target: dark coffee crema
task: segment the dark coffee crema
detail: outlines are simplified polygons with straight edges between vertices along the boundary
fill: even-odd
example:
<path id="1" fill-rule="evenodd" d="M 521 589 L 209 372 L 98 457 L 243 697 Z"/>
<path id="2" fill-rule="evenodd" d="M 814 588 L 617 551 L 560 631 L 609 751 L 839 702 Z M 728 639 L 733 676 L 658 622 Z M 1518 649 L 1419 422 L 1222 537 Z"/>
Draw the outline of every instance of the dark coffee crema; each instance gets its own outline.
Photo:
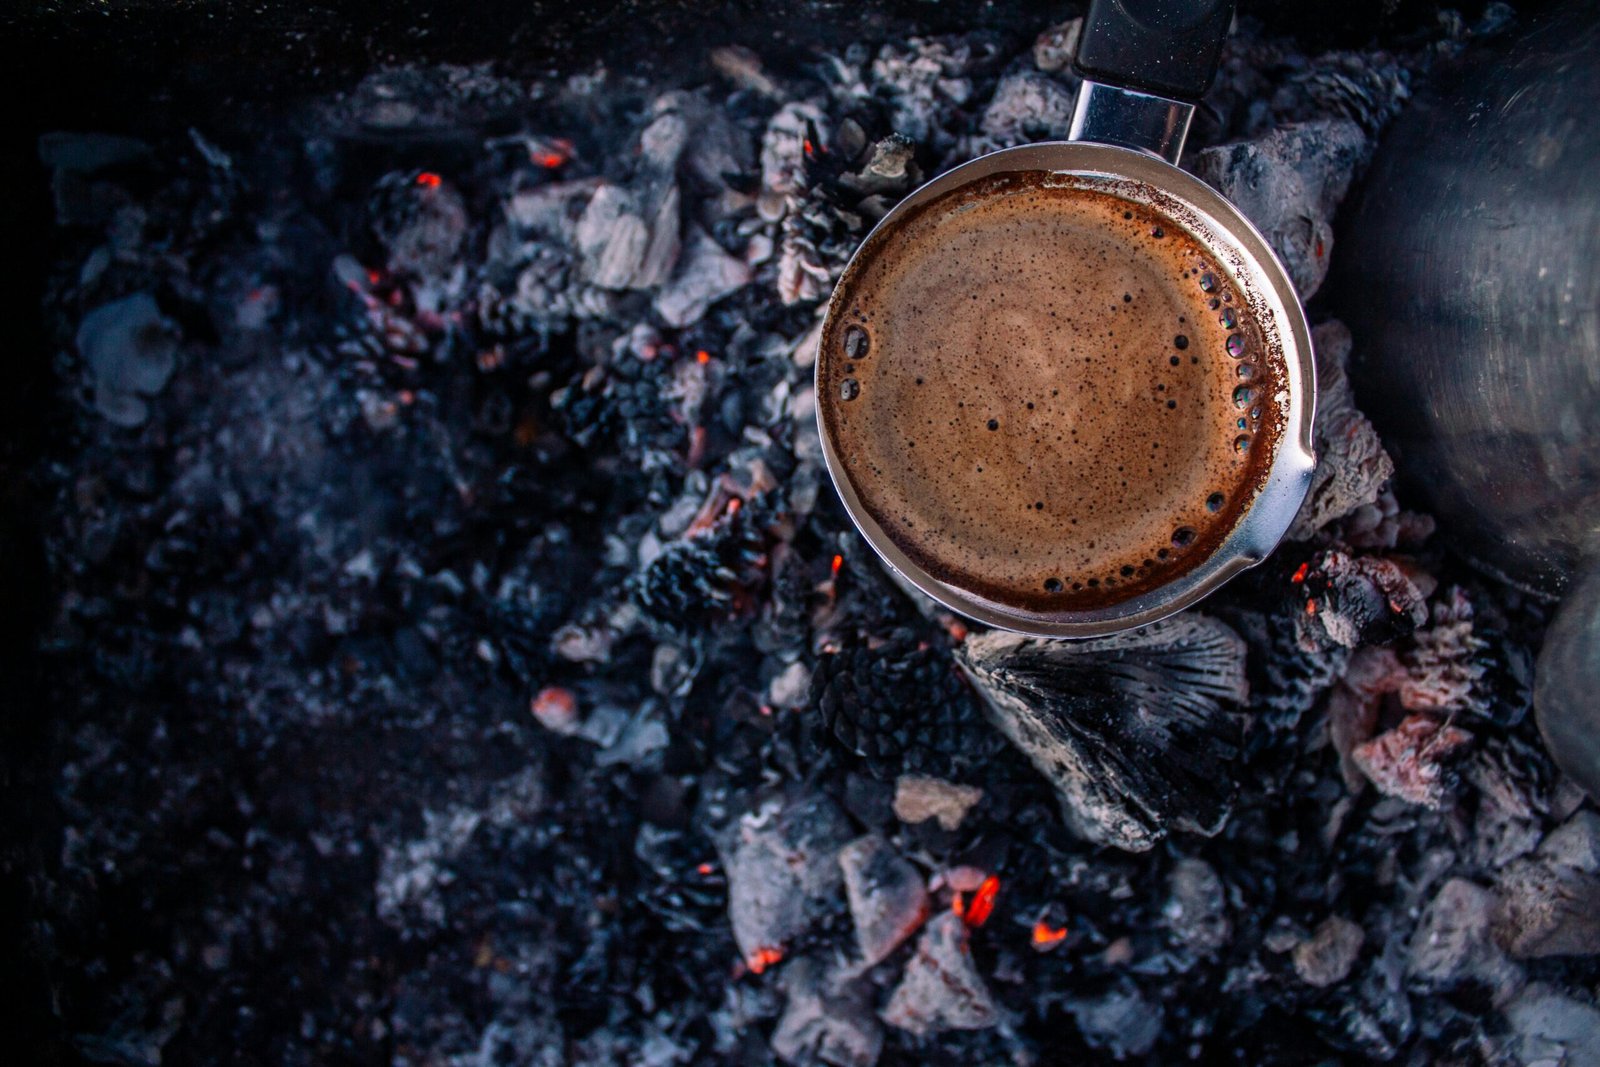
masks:
<path id="1" fill-rule="evenodd" d="M 1105 180 L 1028 171 L 981 179 L 930 202 L 865 245 L 839 284 L 819 351 L 819 410 L 843 472 L 867 513 L 899 549 L 936 579 L 1010 610 L 1046 615 L 1112 606 L 1172 581 L 1207 558 L 1234 528 L 1265 481 L 1283 420 L 1278 401 L 1286 377 L 1234 275 L 1176 220 L 1142 201 L 1122 197 Z"/>

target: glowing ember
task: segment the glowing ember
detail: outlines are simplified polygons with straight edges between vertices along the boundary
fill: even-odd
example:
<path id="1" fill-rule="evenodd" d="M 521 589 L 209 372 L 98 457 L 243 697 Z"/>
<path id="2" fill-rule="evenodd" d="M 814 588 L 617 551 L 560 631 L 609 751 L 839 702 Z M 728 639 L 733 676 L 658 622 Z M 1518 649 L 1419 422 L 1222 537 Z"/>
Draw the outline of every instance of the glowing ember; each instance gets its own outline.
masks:
<path id="1" fill-rule="evenodd" d="M 844 560 L 842 554 L 835 554 L 832 558 L 830 570 L 832 579 L 837 579 L 842 567 Z"/>
<path id="2" fill-rule="evenodd" d="M 437 173 L 425 171 L 418 174 L 415 180 L 417 185 L 421 187 L 431 189 L 438 188 L 442 181 L 441 177 Z"/>
<path id="3" fill-rule="evenodd" d="M 1046 951 L 1052 949 L 1061 943 L 1067 937 L 1067 928 L 1050 926 L 1045 920 L 1041 919 L 1033 925 L 1031 937 L 1032 946 L 1041 951 Z"/>
<path id="4" fill-rule="evenodd" d="M 578 724 L 577 699 L 571 691 L 562 687 L 547 687 L 539 692 L 531 701 L 531 710 L 536 719 L 544 726 L 556 733 L 567 734 L 576 730 Z"/>
<path id="5" fill-rule="evenodd" d="M 763 947 L 756 950 L 746 962 L 750 971 L 755 974 L 761 974 L 769 967 L 781 961 L 784 957 L 783 948 Z"/>
<path id="6" fill-rule="evenodd" d="M 975 894 L 963 917 L 968 925 L 975 928 L 983 925 L 990 917 L 993 911 L 995 899 L 999 891 L 1000 881 L 996 875 L 990 875 L 983 882 Z"/>
<path id="7" fill-rule="evenodd" d="M 1308 573 L 1309 567 L 1309 563 L 1303 562 L 1291 577 L 1291 582 L 1295 584 L 1299 584 L 1304 582 Z"/>
<path id="8" fill-rule="evenodd" d="M 703 862 L 697 866 L 697 873 L 703 876 L 708 876 L 712 874 L 714 870 L 714 866 L 709 862 Z"/>
<path id="9" fill-rule="evenodd" d="M 1315 615 L 1318 609 L 1318 604 L 1316 600 L 1313 599 L 1306 601 L 1305 610 L 1306 615 Z"/>
<path id="10" fill-rule="evenodd" d="M 707 364 L 711 358 L 709 351 L 702 349 L 696 352 L 695 357 L 698 364 Z"/>

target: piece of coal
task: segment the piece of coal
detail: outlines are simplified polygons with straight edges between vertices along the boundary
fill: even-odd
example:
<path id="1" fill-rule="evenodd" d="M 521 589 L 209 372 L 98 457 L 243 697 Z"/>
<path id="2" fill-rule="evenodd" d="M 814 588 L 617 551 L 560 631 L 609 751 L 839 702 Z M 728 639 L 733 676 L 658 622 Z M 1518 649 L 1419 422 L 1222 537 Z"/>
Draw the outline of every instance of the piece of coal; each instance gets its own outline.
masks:
<path id="1" fill-rule="evenodd" d="M 1355 173 L 1369 155 L 1369 140 L 1357 123 L 1341 118 L 1280 126 L 1259 139 L 1202 150 L 1193 161 L 1195 173 L 1225 195 L 1259 228 L 1282 260 L 1302 300 L 1308 300 L 1325 280 L 1333 246 L 1332 218 Z"/>
<path id="2" fill-rule="evenodd" d="M 1427 620 L 1425 593 L 1397 561 L 1381 556 L 1355 556 L 1332 549 L 1313 558 L 1299 585 L 1303 595 L 1303 610 L 1295 616 L 1299 641 L 1306 648 L 1324 648 L 1336 644 L 1347 648 L 1386 643 L 1410 634 Z"/>
<path id="3" fill-rule="evenodd" d="M 166 386 L 176 365 L 176 326 L 162 315 L 152 294 L 140 292 L 92 309 L 83 319 L 76 334 L 77 347 L 92 377 L 96 410 L 111 423 L 128 428 L 143 424 L 149 416 L 145 398 L 160 393 Z"/>
<path id="4" fill-rule="evenodd" d="M 1450 990 L 1471 982 L 1498 995 L 1508 995 L 1522 986 L 1521 970 L 1492 939 L 1492 924 L 1497 903 L 1494 892 L 1467 880 L 1453 877 L 1442 885 L 1424 911 L 1410 942 L 1407 975 L 1427 987 Z"/>
<path id="5" fill-rule="evenodd" d="M 862 964 L 868 967 L 876 965 L 888 956 L 922 924 L 929 912 L 929 901 L 922 875 L 882 837 L 870 835 L 852 842 L 840 851 L 839 858 Z"/>
<path id="6" fill-rule="evenodd" d="M 1326 525 L 1378 500 L 1380 492 L 1393 476 L 1394 465 L 1367 417 L 1356 407 L 1346 372 L 1353 341 L 1347 327 L 1335 319 L 1314 327 L 1313 340 L 1317 371 L 1317 399 L 1314 427 L 1317 462 L 1308 494 L 1286 537 L 1293 540 L 1308 540 Z"/>
<path id="7" fill-rule="evenodd" d="M 793 1064 L 827 1064 L 836 1067 L 872 1067 L 880 1057 L 884 1041 L 884 1031 L 863 990 L 857 985 L 835 980 L 817 960 L 803 958 L 787 968 L 782 981 L 788 997 L 787 1005 L 772 1034 L 772 1051 L 783 1061 Z"/>
<path id="8" fill-rule="evenodd" d="M 1248 699 L 1244 642 L 1226 625 L 1196 613 L 1189 613 L 1122 635 L 1085 642 L 1050 641 L 996 631 L 968 638 L 957 657 L 981 694 L 990 717 L 1057 789 L 1068 826 L 1090 841 L 1136 851 L 1147 850 L 1174 828 L 1212 836 L 1221 829 L 1229 812 L 1243 723 L 1235 708 Z"/>
<path id="9" fill-rule="evenodd" d="M 1186 856 L 1175 864 L 1168 877 L 1168 897 L 1162 909 L 1162 917 L 1173 940 L 1183 949 L 1195 957 L 1204 958 L 1220 951 L 1227 943 L 1231 934 L 1231 925 L 1227 916 L 1224 886 L 1215 869 L 1203 860 Z"/>
<path id="10" fill-rule="evenodd" d="M 1150 1002 L 1132 984 L 1116 988 L 1096 997 L 1072 1000 L 1067 1005 L 1086 1043 L 1093 1048 L 1103 1050 L 1118 1060 L 1148 1054 L 1160 1037 L 1165 1021 L 1165 1014 L 1160 1004 Z"/>
<path id="11" fill-rule="evenodd" d="M 837 853 L 852 838 L 847 819 L 832 801 L 824 795 L 796 790 L 761 801 L 736 820 L 719 842 L 729 884 L 729 917 L 740 952 L 753 969 L 761 969 L 780 960 L 796 939 L 836 906 L 842 879 Z"/>
<path id="12" fill-rule="evenodd" d="M 1336 984 L 1347 977 L 1355 963 L 1364 941 L 1364 932 L 1360 925 L 1345 917 L 1334 915 L 1322 920 L 1310 938 L 1297 944 L 1292 952 L 1293 967 L 1300 979 L 1310 985 L 1320 988 Z"/>
<path id="13" fill-rule="evenodd" d="M 1430 808 L 1443 809 L 1456 778 L 1455 767 L 1462 760 L 1473 737 L 1466 731 L 1425 714 L 1412 714 L 1394 728 L 1354 747 L 1351 754 L 1356 767 L 1383 793 Z"/>
<path id="14" fill-rule="evenodd" d="M 1497 882 L 1498 906 L 1493 919 L 1496 941 L 1516 958 L 1600 954 L 1600 817 L 1583 810 L 1547 837 L 1535 856 L 1512 863 L 1501 872 Z"/>
<path id="15" fill-rule="evenodd" d="M 972 1030 L 995 1026 L 1002 1015 L 973 959 L 968 945 L 969 931 L 961 916 L 945 910 L 927 925 L 908 964 L 883 1013 L 884 1020 L 894 1027 L 922 1036 L 947 1030 Z"/>

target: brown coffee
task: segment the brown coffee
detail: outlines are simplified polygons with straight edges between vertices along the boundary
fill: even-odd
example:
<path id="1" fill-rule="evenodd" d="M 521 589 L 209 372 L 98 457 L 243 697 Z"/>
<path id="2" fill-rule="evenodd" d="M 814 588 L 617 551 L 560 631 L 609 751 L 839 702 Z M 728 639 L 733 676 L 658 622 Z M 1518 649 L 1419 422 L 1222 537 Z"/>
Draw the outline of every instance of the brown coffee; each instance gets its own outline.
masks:
<path id="1" fill-rule="evenodd" d="M 899 549 L 935 578 L 1012 610 L 1043 614 L 1106 607 L 1165 584 L 1205 559 L 1233 529 L 1264 481 L 1283 418 L 1275 402 L 1285 377 L 1232 274 L 1172 217 L 1105 188 L 1040 172 L 983 179 L 933 201 L 865 245 L 840 284 L 819 353 L 819 408 L 843 470 L 865 510 Z"/>

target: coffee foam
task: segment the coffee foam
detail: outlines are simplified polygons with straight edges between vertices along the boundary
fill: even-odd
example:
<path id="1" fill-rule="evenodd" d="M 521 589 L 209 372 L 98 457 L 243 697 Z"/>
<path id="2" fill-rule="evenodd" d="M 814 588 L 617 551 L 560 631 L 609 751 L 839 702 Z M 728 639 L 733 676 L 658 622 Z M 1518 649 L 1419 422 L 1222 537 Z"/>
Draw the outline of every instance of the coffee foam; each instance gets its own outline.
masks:
<path id="1" fill-rule="evenodd" d="M 1013 610 L 1045 615 L 1107 607 L 1171 581 L 1206 558 L 1234 528 L 1263 483 L 1283 420 L 1275 402 L 1284 376 L 1234 276 L 1181 225 L 1149 204 L 1041 172 L 1009 174 L 973 183 L 929 203 L 864 246 L 836 292 L 819 353 L 819 408 L 840 465 L 862 506 L 898 548 L 936 579 Z"/>

